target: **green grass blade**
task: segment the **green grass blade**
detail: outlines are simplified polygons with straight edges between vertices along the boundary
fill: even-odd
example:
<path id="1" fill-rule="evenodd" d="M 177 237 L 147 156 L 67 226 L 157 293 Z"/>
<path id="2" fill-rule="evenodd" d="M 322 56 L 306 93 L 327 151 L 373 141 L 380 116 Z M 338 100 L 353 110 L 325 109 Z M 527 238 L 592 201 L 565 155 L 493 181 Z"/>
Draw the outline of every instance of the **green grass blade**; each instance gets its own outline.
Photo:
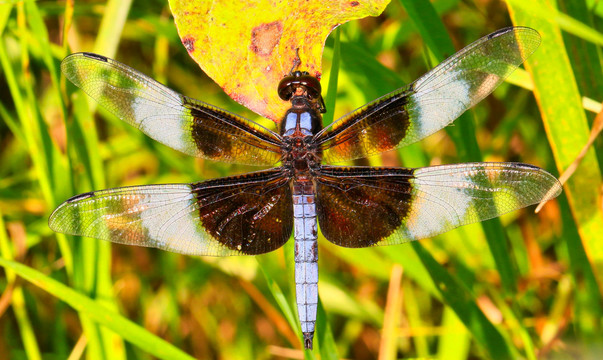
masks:
<path id="1" fill-rule="evenodd" d="M 30 319 L 25 302 L 25 298 L 22 286 L 16 282 L 16 273 L 7 269 L 6 272 L 6 277 L 8 281 L 7 288 L 12 286 L 12 296 L 11 305 L 14 311 L 16 319 L 27 358 L 33 360 L 38 360 L 42 359 L 40 349 L 34 331 L 34 327 Z M 10 242 L 7 236 L 4 220 L 4 215 L 0 209 L 0 252 L 3 258 L 9 259 L 13 258 Z"/>
<path id="2" fill-rule="evenodd" d="M 315 338 L 319 341 L 317 343 L 318 345 L 320 354 L 322 359 L 330 359 L 335 360 L 340 359 L 332 332 L 328 320 L 322 301 L 319 295 L 318 305 L 318 309 L 316 326 L 317 330 Z"/>
<path id="3" fill-rule="evenodd" d="M 36 2 L 32 1 L 26 1 L 25 6 L 26 14 L 33 36 L 37 43 L 36 46 L 36 50 L 40 51 L 41 55 L 50 75 L 54 92 L 57 97 L 62 117 L 65 117 L 66 110 L 61 95 L 59 77 L 60 76 L 58 67 L 55 64 L 55 60 L 52 56 L 52 52 L 48 32 L 43 19 Z"/>
<path id="4" fill-rule="evenodd" d="M 559 201 L 562 214 L 565 244 L 568 254 L 574 282 L 574 287 L 585 291 L 579 291 L 575 300 L 576 318 L 579 332 L 585 337 L 584 341 L 592 343 L 600 331 L 600 326 L 596 319 L 600 319 L 603 315 L 601 307 L 596 305 L 602 302 L 601 294 L 597 286 L 596 279 L 587 257 L 578 232 L 571 216 L 569 205 L 564 195 Z M 585 95 L 595 99 L 603 99 L 603 82 L 599 81 L 603 76 L 603 71 L 601 65 L 601 56 L 596 45 L 574 35 L 563 33 L 564 42 L 568 50 L 568 55 L 581 95 Z M 583 1 L 577 1 L 559 0 L 559 8 L 569 15 L 594 28 L 593 20 L 588 5 Z M 598 136 L 593 146 L 599 164 L 603 163 L 603 137 Z M 593 117 L 589 117 L 589 122 L 592 128 Z"/>
<path id="5" fill-rule="evenodd" d="M 117 51 L 118 45 L 121 39 L 121 35 L 132 4 L 132 0 L 109 0 L 106 5 L 103 17 L 93 51 L 108 57 L 114 58 Z"/>
<path id="6" fill-rule="evenodd" d="M 463 323 L 471 332 L 476 340 L 484 349 L 492 359 L 512 359 L 518 356 L 512 352 L 512 348 L 498 330 L 486 317 L 477 305 L 476 300 L 465 286 L 461 283 L 453 278 L 423 247 L 419 242 L 411 242 L 413 247 L 429 272 L 446 304 L 452 308 Z"/>
<path id="7" fill-rule="evenodd" d="M 153 356 L 163 359 L 194 359 L 171 344 L 160 338 L 108 308 L 101 303 L 92 299 L 37 271 L 20 263 L 8 260 L 3 257 L 0 260 L 0 266 L 13 271 L 21 277 L 66 303 L 95 322 L 110 329 L 145 352 Z M 112 358 L 114 354 L 108 353 L 107 357 Z"/>
<path id="8" fill-rule="evenodd" d="M 0 7 L 0 33 L 1 35 L 4 31 L 6 27 L 9 18 L 12 11 L 13 7 L 5 4 L 5 5 Z"/>
<path id="9" fill-rule="evenodd" d="M 283 314 L 290 325 L 294 330 L 300 328 L 295 316 L 295 312 L 288 301 L 287 298 L 274 279 L 267 273 L 265 268 L 259 262 L 260 268 L 267 282 L 269 289 L 280 308 Z M 300 330 L 296 330 L 296 335 L 297 333 L 299 339 L 301 339 L 301 335 Z"/>
<path id="10" fill-rule="evenodd" d="M 433 5 L 429 1 L 415 0 L 399 0 L 407 12 L 425 43 L 437 61 L 441 62 L 447 57 L 455 53 L 455 49 L 447 33 L 446 29 Z"/>
<path id="11" fill-rule="evenodd" d="M 574 288 L 580 289 L 576 294 L 574 309 L 578 330 L 583 337 L 583 341 L 589 343 L 596 343 L 601 336 L 601 327 L 600 320 L 603 316 L 603 310 L 600 305 L 603 300 L 594 272 L 581 240 L 579 232 L 572 216 L 567 197 L 564 195 L 559 199 L 563 229 L 562 238 L 564 242 L 561 246 L 565 247 L 569 257 L 570 269 L 573 276 Z"/>
<path id="12" fill-rule="evenodd" d="M 603 74 L 600 57 L 596 45 L 577 36 L 567 33 L 563 33 L 564 41 L 568 50 L 567 52 L 579 87 L 582 91 L 582 95 L 597 99 L 603 98 L 603 83 L 597 81 Z M 558 2 L 561 9 L 571 16 L 593 28 L 594 26 L 589 9 L 584 1 L 566 0 L 559 0 Z"/>
<path id="13" fill-rule="evenodd" d="M 471 342 L 469 334 L 457 316 L 455 312 L 448 308 L 444 310 L 442 318 L 442 325 L 444 328 L 445 333 L 439 337 L 438 346 L 437 358 L 443 360 L 463 360 L 468 358 L 470 345 Z"/>
<path id="14" fill-rule="evenodd" d="M 0 103 L 0 116 L 13 134 L 25 146 L 27 145 L 27 141 L 25 136 L 23 132 L 19 126 L 17 120 L 13 118 L 4 104 Z"/>
<path id="15" fill-rule="evenodd" d="M 541 23 L 545 22 L 555 26 L 557 28 L 566 31 L 594 44 L 603 45 L 603 34 L 579 20 L 561 12 L 554 8 L 552 4 L 541 0 L 535 1 L 529 1 L 507 0 L 510 5 L 511 13 L 519 11 L 533 16 L 532 23 Z M 527 25 L 527 22 L 520 23 Z"/>
<path id="16" fill-rule="evenodd" d="M 82 192 L 105 187 L 103 166 L 98 151 L 98 141 L 92 113 L 96 107 L 96 103 L 92 102 L 89 111 L 83 102 L 88 98 L 80 98 L 75 101 L 74 120 L 69 128 L 70 138 L 71 154 L 77 154 L 86 169 L 84 175 L 87 179 L 87 186 L 81 186 L 78 191 Z M 77 246 L 76 255 L 79 259 L 79 269 L 82 273 L 81 281 L 77 282 L 78 288 L 85 289 L 87 293 L 104 300 L 107 307 L 116 309 L 112 292 L 112 282 L 110 277 L 111 259 L 111 243 L 82 238 L 75 240 L 83 242 Z M 123 29 L 131 7 L 131 1 L 112 0 L 107 3 L 103 13 L 103 17 L 93 51 L 111 57 L 115 57 Z M 96 324 L 88 322 L 86 318 L 82 318 L 86 332 L 89 337 L 88 344 L 97 358 L 102 358 L 109 354 L 116 359 L 125 358 L 124 347 L 120 340 L 110 333 L 98 328 Z"/>
<path id="17" fill-rule="evenodd" d="M 16 74 L 7 54 L 4 38 L 2 38 L 2 43 L 0 43 L 0 63 L 8 85 L 8 89 L 11 93 L 14 104 L 20 123 L 23 132 L 26 136 L 27 145 L 35 167 L 36 171 L 39 175 L 39 180 L 41 189 L 47 203 L 54 204 L 54 197 L 50 181 L 42 152 L 39 145 L 36 141 L 34 134 L 35 133 L 29 112 Z"/>
<path id="18" fill-rule="evenodd" d="M 20 130 L 26 142 L 27 150 L 31 157 L 42 194 L 47 204 L 54 205 L 56 200 L 55 188 L 51 175 L 50 164 L 55 163 L 52 159 L 58 159 L 58 151 L 52 144 L 47 131 L 42 131 L 45 127 L 40 115 L 36 98 L 34 97 L 31 89 L 22 89 L 21 84 L 31 85 L 31 81 L 26 81 L 27 75 L 15 70 L 25 67 L 13 67 L 6 50 L 6 38 L 0 38 L 0 64 L 10 92 L 19 122 Z M 72 258 L 71 251 L 64 236 L 60 235 L 57 240 L 65 261 L 67 272 L 72 274 Z M 26 36 L 21 39 L 22 49 L 27 49 Z M 29 63 L 26 57 L 22 51 L 22 59 L 24 63 Z M 65 175 L 67 171 L 55 171 L 55 174 Z M 19 6 L 18 12 L 23 15 L 23 9 Z M 21 31 L 28 32 L 22 24 Z M 41 143 L 46 144 L 46 151 L 42 151 L 44 147 Z"/>
<path id="19" fill-rule="evenodd" d="M 270 292 L 274 298 L 281 311 L 297 338 L 298 342 L 297 344 L 290 344 L 293 346 L 301 346 L 301 341 L 302 337 L 300 325 L 296 315 L 296 311 L 294 308 L 295 301 L 290 302 L 288 298 L 275 280 L 277 277 L 273 270 L 271 271 L 269 267 L 261 262 L 257 261 L 268 286 Z M 290 241 L 284 246 L 285 253 L 289 250 L 293 249 L 291 245 L 292 241 Z M 287 271 L 288 275 L 291 275 L 293 270 L 291 266 L 287 266 Z M 293 276 L 287 276 L 287 280 L 293 284 L 294 280 Z M 291 295 L 294 300 L 294 293 Z"/>
<path id="20" fill-rule="evenodd" d="M 31 115 L 34 121 L 33 128 L 37 139 L 40 143 L 43 151 L 54 200 L 58 201 L 64 194 L 65 190 L 73 190 L 65 158 L 51 138 L 48 126 L 44 120 L 42 112 L 40 108 L 39 99 L 34 92 L 36 84 L 27 72 L 31 72 L 29 55 L 25 52 L 26 48 L 32 55 L 39 52 L 50 76 L 53 92 L 48 92 L 55 97 L 61 116 L 64 120 L 66 111 L 59 85 L 59 71 L 52 54 L 48 32 L 37 3 L 32 1 L 24 2 L 24 13 L 29 29 L 25 29 L 25 24 L 21 27 L 22 31 L 31 30 L 31 37 L 21 39 L 22 46 L 22 61 L 24 72 L 24 91 L 28 99 L 28 103 L 31 108 Z M 53 202 L 50 206 L 55 206 L 58 204 Z"/>
<path id="21" fill-rule="evenodd" d="M 563 33 L 564 42 L 566 46 L 572 69 L 576 77 L 577 84 L 582 96 L 586 96 L 595 99 L 603 100 L 603 83 L 597 80 L 603 78 L 603 73 L 599 51 L 594 44 L 574 35 L 567 33 Z M 594 24 L 586 4 L 584 1 L 569 0 L 559 0 L 559 7 L 569 15 L 592 28 Z M 603 161 L 603 137 L 599 137 L 595 140 L 594 147 L 600 165 Z M 588 122 L 592 126 L 593 117 L 591 117 Z"/>
<path id="22" fill-rule="evenodd" d="M 334 121 L 334 112 L 336 103 L 338 84 L 338 80 L 341 56 L 341 43 L 340 39 L 341 35 L 341 31 L 338 27 L 334 33 L 333 55 L 329 75 L 329 79 L 325 98 L 324 98 L 327 111 L 323 116 L 323 126 L 327 126 Z"/>
<path id="23" fill-rule="evenodd" d="M 574 160 L 580 150 L 588 140 L 589 128 L 582 106 L 580 94 L 564 45 L 559 25 L 552 20 L 533 16 L 533 12 L 525 13 L 524 2 L 517 0 L 508 1 L 513 21 L 539 30 L 543 39 L 541 47 L 527 62 L 527 68 L 532 74 L 535 86 L 534 90 L 551 148 L 559 171 L 563 172 Z M 602 183 L 600 167 L 594 151 L 590 149 L 576 172 L 567 182 L 564 187 L 582 242 L 599 279 L 603 279 L 603 249 L 600 245 L 601 234 L 603 233 L 603 218 L 592 215 L 600 213 L 600 208 L 593 199 L 599 199 Z M 546 11 L 548 5 L 544 0 L 530 2 L 531 6 Z M 599 288 L 603 286 L 600 281 Z"/>

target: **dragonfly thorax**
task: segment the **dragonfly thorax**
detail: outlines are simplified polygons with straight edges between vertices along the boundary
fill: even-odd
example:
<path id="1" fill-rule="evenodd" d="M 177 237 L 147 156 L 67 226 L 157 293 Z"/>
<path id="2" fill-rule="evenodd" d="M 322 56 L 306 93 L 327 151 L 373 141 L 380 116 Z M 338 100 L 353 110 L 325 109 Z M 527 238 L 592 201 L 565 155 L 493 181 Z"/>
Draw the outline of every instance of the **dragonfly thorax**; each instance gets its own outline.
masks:
<path id="1" fill-rule="evenodd" d="M 295 106 L 290 109 L 286 114 L 281 124 L 281 135 L 284 137 L 301 138 L 315 135 L 322 128 L 321 119 L 319 115 L 307 108 L 307 104 L 303 104 L 297 107 Z"/>
<path id="2" fill-rule="evenodd" d="M 281 123 L 280 133 L 283 138 L 284 145 L 282 149 L 282 157 L 283 165 L 291 170 L 296 178 L 307 177 L 310 170 L 320 165 L 321 153 L 317 149 L 313 141 L 314 137 L 322 128 L 321 112 L 324 112 L 324 103 L 320 94 L 321 89 L 319 80 L 305 72 L 297 71 L 281 80 L 278 90 L 281 99 L 291 101 L 291 107 L 286 113 Z"/>
<path id="3" fill-rule="evenodd" d="M 281 124 L 281 132 L 285 145 L 283 149 L 283 162 L 284 166 L 288 167 L 296 174 L 307 173 L 310 169 L 320 165 L 320 155 L 313 143 L 314 136 L 322 129 L 321 118 L 318 112 L 311 107 L 304 97 L 294 97 L 291 101 L 293 106 L 286 114 Z"/>

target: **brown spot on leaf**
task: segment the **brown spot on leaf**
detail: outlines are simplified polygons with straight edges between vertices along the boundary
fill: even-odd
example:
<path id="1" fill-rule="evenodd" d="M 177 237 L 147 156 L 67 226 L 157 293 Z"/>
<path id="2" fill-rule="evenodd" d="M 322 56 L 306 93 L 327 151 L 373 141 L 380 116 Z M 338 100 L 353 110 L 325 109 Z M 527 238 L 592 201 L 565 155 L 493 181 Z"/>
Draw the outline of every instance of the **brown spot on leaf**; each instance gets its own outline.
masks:
<path id="1" fill-rule="evenodd" d="M 350 4 L 352 7 L 358 6 L 360 3 L 357 1 L 351 1 Z"/>
<path id="2" fill-rule="evenodd" d="M 244 95 L 236 92 L 231 91 L 227 91 L 227 95 L 237 102 L 242 104 L 246 104 L 249 103 L 249 99 Z M 225 91 L 227 90 L 225 89 L 224 89 Z"/>
<path id="3" fill-rule="evenodd" d="M 182 37 L 182 42 L 186 49 L 188 53 L 190 53 L 194 52 L 195 48 L 195 39 L 191 37 L 184 37 L 183 39 Z"/>
<path id="4" fill-rule="evenodd" d="M 269 56 L 281 39 L 283 28 L 281 21 L 275 21 L 270 23 L 259 25 L 252 30 L 251 37 L 251 44 L 250 49 L 255 53 L 261 56 Z"/>

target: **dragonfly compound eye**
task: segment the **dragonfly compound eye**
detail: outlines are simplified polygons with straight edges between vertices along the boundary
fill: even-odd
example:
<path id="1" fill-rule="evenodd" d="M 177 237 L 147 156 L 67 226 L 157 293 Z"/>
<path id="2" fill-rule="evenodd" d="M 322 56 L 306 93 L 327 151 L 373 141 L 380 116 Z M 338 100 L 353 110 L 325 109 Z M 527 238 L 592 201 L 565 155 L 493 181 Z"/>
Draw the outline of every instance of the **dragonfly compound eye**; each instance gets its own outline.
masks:
<path id="1" fill-rule="evenodd" d="M 279 96 L 282 100 L 289 101 L 295 91 L 298 87 L 302 87 L 306 90 L 310 97 L 315 99 L 321 96 L 321 89 L 320 82 L 314 77 L 305 72 L 296 71 L 295 73 L 282 79 L 278 87 L 278 92 Z"/>

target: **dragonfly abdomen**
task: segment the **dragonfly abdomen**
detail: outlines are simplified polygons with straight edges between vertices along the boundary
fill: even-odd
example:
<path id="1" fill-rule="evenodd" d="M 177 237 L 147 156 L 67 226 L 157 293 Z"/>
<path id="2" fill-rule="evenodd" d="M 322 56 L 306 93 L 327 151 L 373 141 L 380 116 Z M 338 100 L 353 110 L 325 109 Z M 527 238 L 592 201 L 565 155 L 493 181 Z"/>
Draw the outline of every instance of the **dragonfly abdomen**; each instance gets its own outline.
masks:
<path id="1" fill-rule="evenodd" d="M 293 202 L 294 224 L 296 301 L 302 332 L 304 336 L 304 345 L 307 350 L 312 348 L 317 310 L 318 296 L 317 284 L 318 280 L 318 269 L 317 228 L 316 211 L 314 197 L 314 187 L 311 181 L 297 181 L 293 183 Z"/>

